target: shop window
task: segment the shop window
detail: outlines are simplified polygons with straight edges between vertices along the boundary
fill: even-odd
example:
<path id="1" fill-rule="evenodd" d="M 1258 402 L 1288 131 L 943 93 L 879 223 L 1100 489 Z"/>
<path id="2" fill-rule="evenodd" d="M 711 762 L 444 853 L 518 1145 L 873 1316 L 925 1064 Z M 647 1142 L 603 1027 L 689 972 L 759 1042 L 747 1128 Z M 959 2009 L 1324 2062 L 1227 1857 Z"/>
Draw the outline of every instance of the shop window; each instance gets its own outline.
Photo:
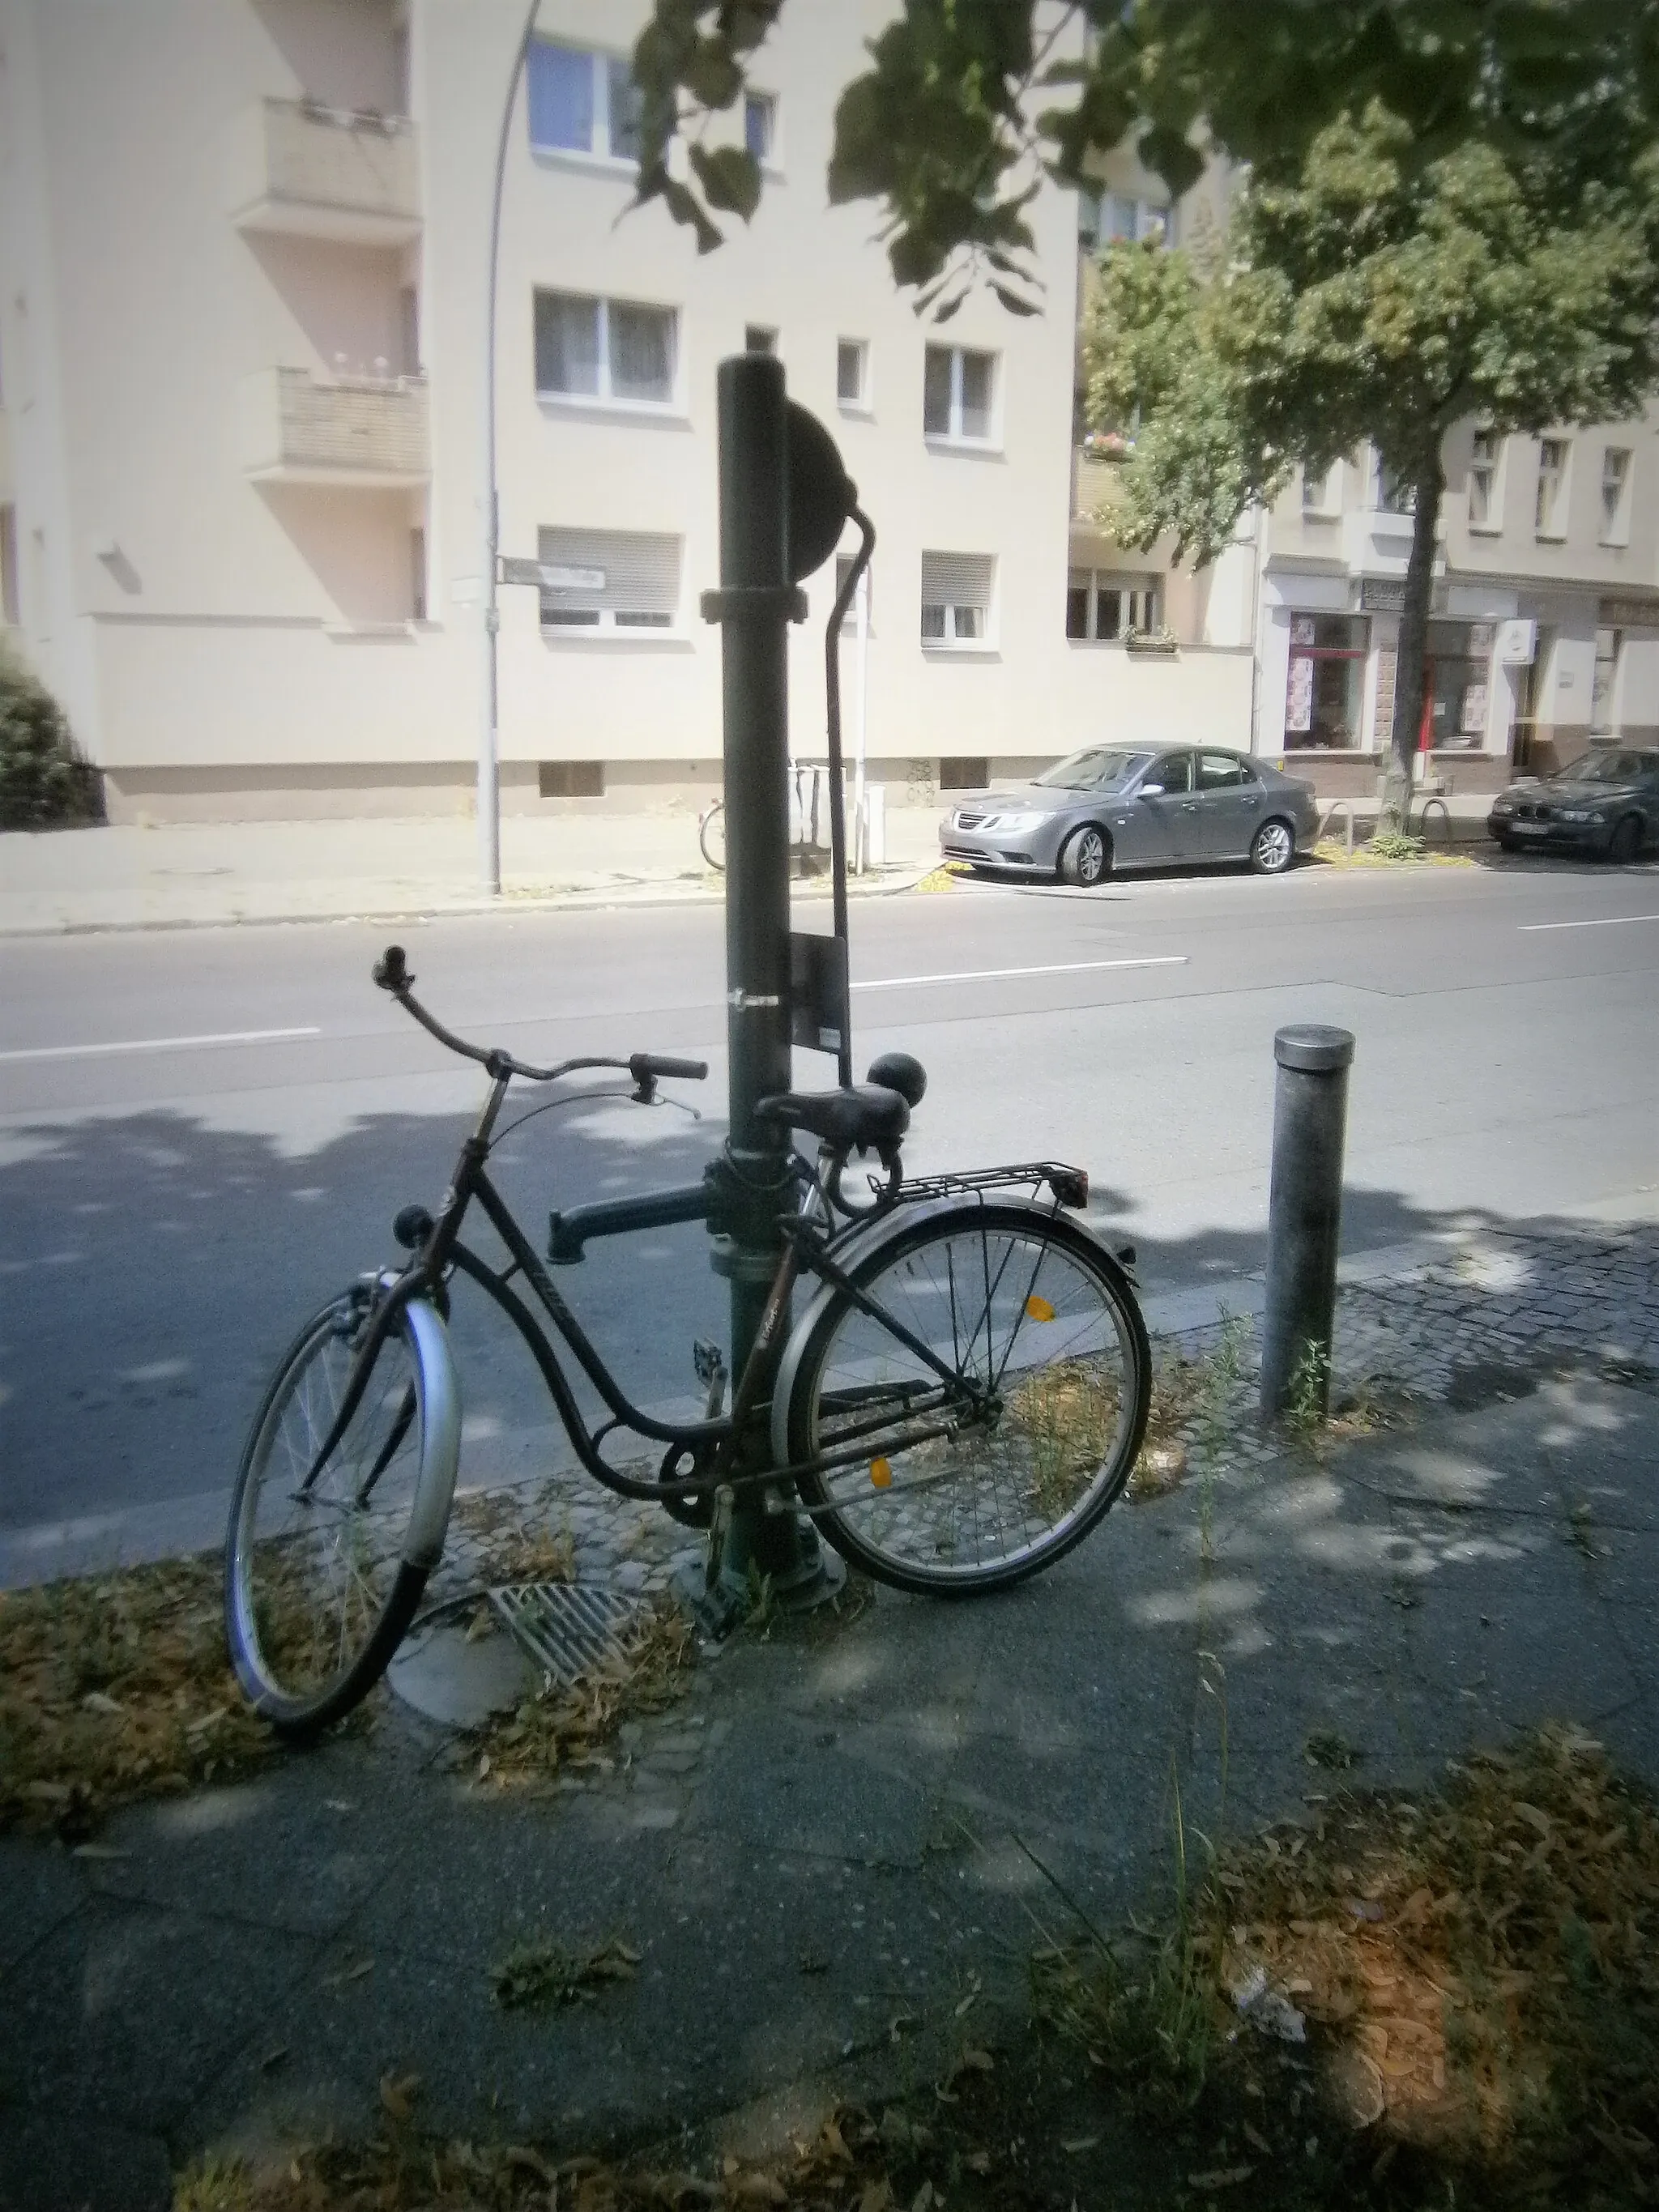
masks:
<path id="1" fill-rule="evenodd" d="M 979 444 L 990 444 L 994 436 L 994 408 L 996 356 L 992 353 L 953 347 L 929 346 L 926 349 L 924 384 L 924 432 L 928 438 Z"/>
<path id="2" fill-rule="evenodd" d="M 1593 735 L 1612 734 L 1614 727 L 1613 717 L 1617 677 L 1623 641 L 1621 630 L 1612 628 L 1597 628 L 1595 637 L 1589 730 Z"/>
<path id="3" fill-rule="evenodd" d="M 1161 588 L 1156 579 L 1074 568 L 1069 572 L 1065 633 L 1073 641 L 1120 642 L 1129 629 L 1145 633 L 1158 629 L 1161 617 Z"/>
<path id="4" fill-rule="evenodd" d="M 582 400 L 625 406 L 671 404 L 675 392 L 678 318 L 673 309 L 559 292 L 539 291 L 535 294 L 535 368 L 538 398 Z"/>
<path id="5" fill-rule="evenodd" d="M 604 763 L 597 760 L 538 763 L 538 794 L 543 798 L 602 798 L 605 789 Z"/>
<path id="6" fill-rule="evenodd" d="M 991 556 L 926 551 L 922 554 L 921 637 L 925 647 L 984 644 L 989 637 L 989 619 L 994 563 Z"/>
<path id="7" fill-rule="evenodd" d="M 1539 470 L 1535 497 L 1534 534 L 1540 538 L 1560 538 L 1565 535 L 1565 483 L 1570 454 L 1570 441 L 1546 438 L 1540 442 Z"/>
<path id="8" fill-rule="evenodd" d="M 1431 621 L 1427 629 L 1424 722 L 1419 741 L 1433 751 L 1477 751 L 1484 747 L 1489 714 L 1491 661 L 1494 641 L 1493 625 Z"/>
<path id="9" fill-rule="evenodd" d="M 1468 526 L 1473 531 L 1497 531 L 1500 526 L 1498 490 L 1498 443 L 1495 432 L 1488 428 L 1478 428 L 1474 431 L 1468 476 Z"/>
<path id="10" fill-rule="evenodd" d="M 526 60 L 530 143 L 538 150 L 581 154 L 601 160 L 637 163 L 639 150 L 640 95 L 625 58 L 539 39 L 532 43 Z"/>
<path id="11" fill-rule="evenodd" d="M 1601 491 L 1601 542 L 1612 547 L 1628 544 L 1632 450 L 1610 447 L 1604 449 Z"/>
<path id="12" fill-rule="evenodd" d="M 678 537 L 649 533 L 544 527 L 538 534 L 538 559 L 545 572 L 541 588 L 540 619 L 544 629 L 603 632 L 672 629 L 678 609 L 681 547 Z"/>
<path id="13" fill-rule="evenodd" d="M 943 757 L 939 761 L 939 787 L 941 793 L 984 790 L 990 781 L 988 757 Z"/>
<path id="14" fill-rule="evenodd" d="M 1369 620 L 1363 617 L 1293 613 L 1291 618 L 1291 643 L 1284 738 L 1285 750 L 1358 749 L 1359 745 L 1366 658 L 1369 647 Z"/>

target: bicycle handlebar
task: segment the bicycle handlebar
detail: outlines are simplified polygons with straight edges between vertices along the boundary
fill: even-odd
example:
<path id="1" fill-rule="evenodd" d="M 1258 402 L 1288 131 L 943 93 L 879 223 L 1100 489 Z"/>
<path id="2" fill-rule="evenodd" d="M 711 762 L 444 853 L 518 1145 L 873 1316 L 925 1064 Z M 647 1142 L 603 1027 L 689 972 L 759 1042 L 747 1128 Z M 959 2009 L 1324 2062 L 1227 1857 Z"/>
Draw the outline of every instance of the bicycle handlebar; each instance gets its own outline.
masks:
<path id="1" fill-rule="evenodd" d="M 500 1048 L 485 1048 L 465 1042 L 429 1013 L 413 996 L 414 975 L 408 970 L 404 947 L 392 944 L 374 965 L 372 973 L 374 984 L 391 994 L 413 1018 L 447 1048 L 483 1065 L 492 1076 L 516 1075 L 538 1083 L 555 1080 L 574 1073 L 591 1069 L 626 1070 L 636 1085 L 636 1094 L 648 1103 L 659 1078 L 703 1080 L 708 1073 L 707 1062 L 639 1052 L 624 1060 L 605 1057 L 578 1057 L 546 1068 L 524 1062 Z"/>

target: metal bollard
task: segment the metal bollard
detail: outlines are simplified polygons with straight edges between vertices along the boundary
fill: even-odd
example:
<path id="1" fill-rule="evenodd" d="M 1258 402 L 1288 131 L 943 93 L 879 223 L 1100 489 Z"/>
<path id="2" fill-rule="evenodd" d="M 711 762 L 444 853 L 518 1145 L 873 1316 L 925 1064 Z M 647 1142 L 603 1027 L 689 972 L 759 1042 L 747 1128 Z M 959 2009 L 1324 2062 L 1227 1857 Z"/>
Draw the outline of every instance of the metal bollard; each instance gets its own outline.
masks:
<path id="1" fill-rule="evenodd" d="M 1316 1024 L 1292 1024 L 1278 1030 L 1273 1042 L 1277 1069 L 1260 1406 L 1263 1419 L 1273 1421 L 1296 1400 L 1327 1410 L 1340 1237 L 1347 1081 L 1356 1040 L 1345 1030 Z"/>

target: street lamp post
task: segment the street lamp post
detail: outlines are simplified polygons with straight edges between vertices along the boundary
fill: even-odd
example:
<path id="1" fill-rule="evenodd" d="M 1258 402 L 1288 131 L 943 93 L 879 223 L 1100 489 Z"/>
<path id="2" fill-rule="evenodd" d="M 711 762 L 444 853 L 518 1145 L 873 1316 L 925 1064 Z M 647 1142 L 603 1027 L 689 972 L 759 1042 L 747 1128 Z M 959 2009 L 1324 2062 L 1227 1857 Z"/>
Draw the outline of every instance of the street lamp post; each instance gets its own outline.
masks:
<path id="1" fill-rule="evenodd" d="M 500 544 L 499 494 L 497 486 L 496 331 L 501 223 L 506 161 L 512 125 L 540 0 L 531 0 L 515 53 L 501 117 L 494 174 L 488 255 L 484 393 L 484 535 L 483 622 L 485 655 L 484 705 L 479 733 L 476 793 L 479 869 L 483 890 L 491 896 L 499 895 L 501 884 L 499 775 L 498 574 Z"/>

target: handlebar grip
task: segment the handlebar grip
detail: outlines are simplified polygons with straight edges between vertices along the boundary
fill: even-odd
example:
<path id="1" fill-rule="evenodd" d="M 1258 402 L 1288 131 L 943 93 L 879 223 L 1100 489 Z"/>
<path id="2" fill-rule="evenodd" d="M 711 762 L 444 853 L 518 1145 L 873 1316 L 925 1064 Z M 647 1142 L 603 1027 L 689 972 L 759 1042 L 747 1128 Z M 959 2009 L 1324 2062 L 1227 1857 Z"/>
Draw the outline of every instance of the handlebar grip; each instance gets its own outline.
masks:
<path id="1" fill-rule="evenodd" d="M 407 970 L 404 950 L 401 945 L 394 944 L 388 946 L 372 970 L 373 981 L 379 987 L 391 992 L 400 992 L 410 987 L 416 978 Z"/>
<path id="2" fill-rule="evenodd" d="M 705 1079 L 709 1073 L 707 1061 L 683 1059 L 647 1053 L 630 1054 L 628 1063 L 629 1073 L 636 1083 L 648 1077 L 699 1080 Z"/>

